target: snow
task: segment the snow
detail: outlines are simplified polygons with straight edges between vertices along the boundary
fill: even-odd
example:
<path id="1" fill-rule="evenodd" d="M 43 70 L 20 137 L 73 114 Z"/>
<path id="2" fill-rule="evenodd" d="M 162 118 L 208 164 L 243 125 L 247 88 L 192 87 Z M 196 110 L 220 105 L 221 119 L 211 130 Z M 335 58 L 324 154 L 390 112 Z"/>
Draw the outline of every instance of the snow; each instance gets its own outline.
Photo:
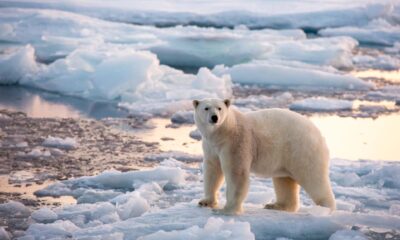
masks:
<path id="1" fill-rule="evenodd" d="M 359 42 L 367 44 L 376 44 L 392 46 L 396 42 L 400 41 L 400 26 L 390 24 L 387 20 L 383 19 L 376 19 L 361 27 L 352 26 L 348 26 L 336 28 L 330 28 L 319 30 L 321 31 L 317 32 L 323 36 L 350 36 L 358 40 Z"/>
<path id="2" fill-rule="evenodd" d="M 378 229 L 383 232 L 391 232 L 400 227 L 399 207 L 400 167 L 398 162 L 368 161 L 364 160 L 354 161 L 332 159 L 330 176 L 339 209 L 331 215 L 326 208 L 315 206 L 303 191 L 301 191 L 301 210 L 296 214 L 262 209 L 265 203 L 272 202 L 275 197 L 271 180 L 252 176 L 248 197 L 245 202 L 245 214 L 238 216 L 215 215 L 210 209 L 196 207 L 203 194 L 201 170 L 176 160 L 168 159 L 155 168 L 129 172 L 106 172 L 90 177 L 82 177 L 53 184 L 40 191 L 41 195 L 70 195 L 78 199 L 88 191 L 102 192 L 106 195 L 113 191 L 117 196 L 113 198 L 105 198 L 99 195 L 91 195 L 91 203 L 80 203 L 55 209 L 58 219 L 51 224 L 32 224 L 25 234 L 38 238 L 43 234 L 48 237 L 63 237 L 68 236 L 75 239 L 95 239 L 101 236 L 115 236 L 121 239 L 180 239 L 197 238 L 224 239 L 228 238 L 247 239 L 274 239 L 278 238 L 305 239 L 363 239 L 363 229 Z M 357 230 L 349 230 L 354 226 L 362 226 Z M 224 194 L 221 194 L 222 205 L 224 201 Z"/>
<path id="3" fill-rule="evenodd" d="M 373 88 L 374 84 L 363 81 L 353 76 L 331 71 L 331 70 L 317 68 L 306 64 L 290 63 L 281 64 L 283 62 L 258 61 L 244 64 L 239 64 L 232 67 L 227 67 L 220 65 L 216 66 L 213 71 L 216 75 L 229 74 L 231 77 L 233 82 L 244 84 L 258 84 L 265 87 L 274 88 L 292 89 L 325 90 L 339 89 L 346 90 L 367 90 Z"/>
<path id="4" fill-rule="evenodd" d="M 336 99 L 330 99 L 322 97 L 311 97 L 313 98 L 309 98 L 297 101 L 294 102 L 289 105 L 289 109 L 297 111 L 309 111 L 318 112 L 335 111 L 348 110 L 352 110 L 353 106 L 353 102 L 352 101 Z"/>
<path id="5" fill-rule="evenodd" d="M 75 149 L 78 145 L 78 144 L 75 138 L 67 137 L 65 139 L 57 137 L 49 136 L 44 140 L 44 141 L 42 144 L 43 146 L 50 147 L 65 149 Z"/>

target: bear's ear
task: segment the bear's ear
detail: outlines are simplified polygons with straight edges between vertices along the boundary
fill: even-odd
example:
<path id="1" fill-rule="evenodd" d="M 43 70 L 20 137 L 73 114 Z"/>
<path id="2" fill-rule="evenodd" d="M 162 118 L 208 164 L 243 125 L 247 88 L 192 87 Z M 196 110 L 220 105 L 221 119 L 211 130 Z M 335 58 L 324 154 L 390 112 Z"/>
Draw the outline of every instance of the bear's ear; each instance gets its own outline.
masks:
<path id="1" fill-rule="evenodd" d="M 227 106 L 225 107 L 229 107 L 231 105 L 231 101 L 229 99 L 225 99 L 224 102 L 224 104 Z"/>
<path id="2" fill-rule="evenodd" d="M 198 108 L 196 107 L 199 105 L 199 101 L 197 100 L 193 100 L 193 104 L 194 108 Z"/>

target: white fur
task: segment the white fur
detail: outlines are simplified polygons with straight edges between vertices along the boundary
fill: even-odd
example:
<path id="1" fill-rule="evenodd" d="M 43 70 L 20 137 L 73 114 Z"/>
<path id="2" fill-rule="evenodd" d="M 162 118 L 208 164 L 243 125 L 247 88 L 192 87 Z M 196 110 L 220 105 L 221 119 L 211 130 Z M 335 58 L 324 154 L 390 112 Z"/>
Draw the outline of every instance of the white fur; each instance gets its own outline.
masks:
<path id="1" fill-rule="evenodd" d="M 199 101 L 194 100 L 195 112 L 195 122 L 203 138 L 202 142 L 204 154 L 204 184 L 205 198 L 198 203 L 202 206 L 217 208 L 218 193 L 225 177 L 227 187 L 226 194 L 227 201 L 225 207 L 219 211 L 226 214 L 238 214 L 243 211 L 242 204 L 247 196 L 250 172 L 263 177 L 272 177 L 276 195 L 276 202 L 272 204 L 267 204 L 265 208 L 290 211 L 297 211 L 299 206 L 299 185 L 303 187 L 317 205 L 335 209 L 335 202 L 329 179 L 329 153 L 324 139 L 314 124 L 305 117 L 292 111 L 281 109 L 269 109 L 246 113 L 242 113 L 229 105 L 229 101 L 224 101 L 217 99 L 206 99 Z M 218 115 L 218 122 L 214 125 L 210 119 L 212 115 Z"/>

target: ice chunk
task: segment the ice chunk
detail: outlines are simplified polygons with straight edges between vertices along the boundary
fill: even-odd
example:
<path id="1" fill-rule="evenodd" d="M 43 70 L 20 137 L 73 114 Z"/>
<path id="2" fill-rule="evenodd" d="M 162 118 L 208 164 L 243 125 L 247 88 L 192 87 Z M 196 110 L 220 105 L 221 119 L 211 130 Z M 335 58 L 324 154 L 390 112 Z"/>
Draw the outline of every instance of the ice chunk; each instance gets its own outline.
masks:
<path id="1" fill-rule="evenodd" d="M 283 62 L 258 61 L 245 64 L 240 64 L 229 68 L 222 66 L 218 66 L 212 70 L 216 75 L 223 74 L 230 74 L 233 82 L 245 84 L 258 84 L 265 87 L 276 88 L 290 88 L 310 90 L 321 89 L 327 90 L 331 89 L 354 90 L 367 90 L 373 87 L 374 84 L 366 82 L 352 76 L 338 73 L 339 72 L 327 71 L 323 68 L 318 68 L 303 64 L 298 64 Z"/>
<path id="2" fill-rule="evenodd" d="M 288 92 L 283 92 L 285 93 L 270 96 L 260 95 L 251 95 L 244 98 L 238 98 L 234 100 L 234 104 L 239 107 L 242 108 L 247 108 L 253 110 L 257 110 L 267 108 L 271 108 L 278 107 L 282 108 L 287 107 L 288 104 L 293 101 L 294 98 L 293 98 L 292 94 Z"/>
<path id="3" fill-rule="evenodd" d="M 0 205 L 0 215 L 5 216 L 23 217 L 27 217 L 30 216 L 31 212 L 25 205 L 19 202 L 13 201 L 9 201 L 9 202 L 1 204 Z"/>
<path id="4" fill-rule="evenodd" d="M 35 148 L 33 149 L 28 153 L 24 156 L 35 158 L 46 157 L 50 157 L 51 155 L 50 151 L 46 149 L 39 148 Z"/>
<path id="5" fill-rule="evenodd" d="M 202 138 L 200 131 L 197 129 L 194 130 L 189 133 L 189 135 L 190 137 L 196 140 L 201 140 Z"/>
<path id="6" fill-rule="evenodd" d="M 39 223 L 50 223 L 55 221 L 58 219 L 58 215 L 55 212 L 48 208 L 41 208 L 41 209 L 34 211 L 31 215 L 32 219 Z"/>
<path id="7" fill-rule="evenodd" d="M 150 207 L 147 201 L 142 197 L 138 194 L 134 194 L 123 204 L 117 206 L 118 212 L 121 219 L 124 220 L 129 219 L 127 218 L 137 217 L 141 215 L 150 209 Z"/>
<path id="8" fill-rule="evenodd" d="M 116 192 L 112 190 L 88 190 L 83 192 L 76 201 L 79 203 L 94 203 L 109 200 L 121 194 L 120 192 Z"/>
<path id="9" fill-rule="evenodd" d="M 35 59 L 35 52 L 34 48 L 30 45 L 25 46 L 17 49 L 9 53 L 0 55 L 0 84 L 15 84 L 19 82 L 23 79 L 29 78 L 38 72 L 40 68 Z"/>
<path id="10" fill-rule="evenodd" d="M 11 239 L 11 235 L 2 227 L 0 227 L 0 239 L 5 240 L 9 240 Z"/>
<path id="11" fill-rule="evenodd" d="M 366 240 L 368 239 L 365 235 L 358 231 L 348 230 L 340 230 L 336 232 L 328 239 L 331 240 Z"/>
<path id="12" fill-rule="evenodd" d="M 387 20 L 383 19 L 375 19 L 369 23 L 365 26 L 361 27 L 350 26 L 335 28 L 330 28 L 319 30 L 321 31 L 317 32 L 323 36 L 350 36 L 354 38 L 363 43 L 372 44 L 392 45 L 396 42 L 400 41 L 400 27 L 397 25 L 391 25 Z"/>
<path id="13" fill-rule="evenodd" d="M 22 171 L 19 171 L 11 172 L 9 178 L 9 182 L 14 183 L 19 183 L 33 181 L 35 178 L 35 174 L 30 171 L 20 170 Z"/>
<path id="14" fill-rule="evenodd" d="M 78 145 L 78 144 L 75 138 L 66 137 L 65 139 L 57 137 L 49 136 L 44 141 L 42 145 L 44 146 L 51 147 L 59 148 L 64 149 L 73 149 L 77 147 Z"/>
<path id="15" fill-rule="evenodd" d="M 26 236 L 27 235 L 39 236 L 44 239 L 59 238 L 71 238 L 72 236 L 72 232 L 73 232 L 79 229 L 77 226 L 70 221 L 66 220 L 66 221 L 59 220 L 55 222 L 48 224 L 37 223 L 30 225 L 26 232 Z"/>
<path id="16" fill-rule="evenodd" d="M 170 151 L 166 152 L 163 152 L 158 154 L 154 154 L 146 156 L 145 159 L 147 161 L 163 161 L 163 160 L 172 158 L 182 162 L 201 162 L 203 159 L 204 158 L 200 155 L 189 154 L 189 153 L 177 151 Z"/>
<path id="17" fill-rule="evenodd" d="M 176 231 L 169 232 L 161 231 L 148 235 L 138 238 L 142 240 L 173 239 L 196 239 L 200 240 L 205 239 L 215 240 L 230 239 L 235 239 L 239 240 L 244 239 L 248 240 L 255 239 L 255 237 L 250 228 L 250 224 L 247 222 L 236 222 L 233 220 L 225 222 L 223 219 L 210 217 L 207 221 L 203 229 L 197 226 L 194 226 L 184 230 Z"/>
<path id="18" fill-rule="evenodd" d="M 390 86 L 385 86 L 381 88 L 374 91 L 369 92 L 365 97 L 366 99 L 371 100 L 389 100 L 396 101 L 400 100 L 400 87 L 398 86 L 394 86 L 388 85 Z"/>
<path id="19" fill-rule="evenodd" d="M 179 111 L 175 113 L 174 113 L 171 118 L 171 122 L 173 123 L 180 124 L 194 124 L 194 120 L 193 111 Z"/>
<path id="20" fill-rule="evenodd" d="M 348 110 L 352 110 L 353 106 L 353 101 L 335 99 L 331 99 L 320 97 L 312 97 L 314 98 L 309 98 L 302 100 L 296 101 L 289 105 L 290 110 L 303 111 L 335 111 Z"/>
<path id="21" fill-rule="evenodd" d="M 387 55 L 370 56 L 368 55 L 357 55 L 353 57 L 353 61 L 358 67 L 363 68 L 368 68 L 390 70 L 396 70 L 400 68 L 400 60 L 397 58 Z"/>

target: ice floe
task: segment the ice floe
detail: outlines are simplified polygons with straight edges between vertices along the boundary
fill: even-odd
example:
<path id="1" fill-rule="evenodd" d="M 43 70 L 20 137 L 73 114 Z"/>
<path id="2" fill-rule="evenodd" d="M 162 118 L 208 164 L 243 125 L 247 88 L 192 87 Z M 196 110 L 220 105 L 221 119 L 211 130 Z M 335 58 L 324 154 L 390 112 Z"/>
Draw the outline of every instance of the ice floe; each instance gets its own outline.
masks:
<path id="1" fill-rule="evenodd" d="M 75 138 L 72 138 L 68 137 L 64 139 L 62 138 L 50 136 L 48 136 L 44 141 L 42 144 L 43 146 L 50 147 L 65 149 L 72 149 L 77 148 L 78 144 Z"/>
<path id="2" fill-rule="evenodd" d="M 26 235 L 38 240 L 41 236 L 54 237 L 71 237 L 77 239 L 92 239 L 102 236 L 116 236 L 120 239 L 145 239 L 168 238 L 175 239 L 199 236 L 212 236 L 216 239 L 236 238 L 241 239 L 270 239 L 282 238 L 297 239 L 361 239 L 375 229 L 381 229 L 380 232 L 394 234 L 400 226 L 399 209 L 399 164 L 395 162 L 367 161 L 352 161 L 333 159 L 331 163 L 331 178 L 339 209 L 331 215 L 324 208 L 313 206 L 312 201 L 301 191 L 302 207 L 297 214 L 262 209 L 264 204 L 274 200 L 272 180 L 252 177 L 248 198 L 245 203 L 246 213 L 236 217 L 213 214 L 211 210 L 197 207 L 197 201 L 202 197 L 203 191 L 200 170 L 173 160 L 161 163 L 170 167 L 161 166 L 151 170 L 143 170 L 123 173 L 119 172 L 105 172 L 97 176 L 76 178 L 51 185 L 38 192 L 44 195 L 71 195 L 78 199 L 86 191 L 108 192 L 111 190 L 118 194 L 113 198 L 105 199 L 99 195 L 92 195 L 92 201 L 58 208 L 52 211 L 59 217 L 48 224 L 34 223 L 26 230 Z M 47 217 L 55 214 L 43 210 L 43 215 Z"/>
<path id="3" fill-rule="evenodd" d="M 354 90 L 367 90 L 373 88 L 375 84 L 366 82 L 350 75 L 342 74 L 332 70 L 333 69 L 321 69 L 306 64 L 294 63 L 288 63 L 264 61 L 256 61 L 248 63 L 235 65 L 231 67 L 226 67 L 222 65 L 217 66 L 212 70 L 216 75 L 229 74 L 234 82 L 245 84 L 258 84 L 265 87 L 282 89 L 290 89 L 327 90 L 331 89 Z"/>
<path id="4" fill-rule="evenodd" d="M 289 107 L 291 110 L 300 111 L 327 112 L 331 111 L 352 110 L 353 106 L 353 101 L 335 99 L 331 99 L 320 97 L 312 97 L 314 98 L 309 98 L 302 100 L 296 101 L 290 104 Z"/>
<path id="5" fill-rule="evenodd" d="M 391 24 L 384 19 L 376 19 L 363 26 L 350 26 L 335 28 L 330 28 L 319 30 L 321 31 L 317 32 L 323 36 L 350 36 L 358 40 L 359 42 L 367 44 L 374 44 L 387 45 L 392 46 L 396 42 L 400 41 L 400 26 Z"/>
<path id="6" fill-rule="evenodd" d="M 385 86 L 375 91 L 371 91 L 366 94 L 365 98 L 369 100 L 375 100 L 379 101 L 382 100 L 399 101 L 400 99 L 400 86 L 392 85 L 388 85 L 390 86 Z"/>

